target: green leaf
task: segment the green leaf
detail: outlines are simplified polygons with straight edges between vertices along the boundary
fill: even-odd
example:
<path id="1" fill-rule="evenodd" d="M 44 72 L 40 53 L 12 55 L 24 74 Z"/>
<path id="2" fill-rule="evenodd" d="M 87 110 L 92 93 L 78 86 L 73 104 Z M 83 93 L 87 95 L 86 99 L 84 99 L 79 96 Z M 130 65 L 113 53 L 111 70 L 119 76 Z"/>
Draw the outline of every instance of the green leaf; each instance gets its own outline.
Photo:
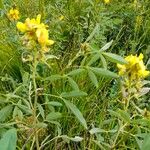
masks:
<path id="1" fill-rule="evenodd" d="M 52 75 L 44 79 L 44 80 L 48 80 L 52 82 L 53 81 L 59 80 L 63 78 L 64 77 L 58 74 L 54 75 Z"/>
<path id="2" fill-rule="evenodd" d="M 113 62 L 121 64 L 127 64 L 127 61 L 122 57 L 118 55 L 111 53 L 103 53 L 105 52 L 101 53 L 108 58 L 111 62 Z"/>
<path id="3" fill-rule="evenodd" d="M 24 71 L 22 74 L 22 79 L 24 84 L 28 84 L 29 80 L 29 73 Z"/>
<path id="4" fill-rule="evenodd" d="M 141 145 L 141 150 L 149 150 L 150 148 L 150 134 L 147 134 L 144 139 L 142 146 Z"/>
<path id="5" fill-rule="evenodd" d="M 50 120 L 45 120 L 48 121 L 50 123 L 60 127 L 61 126 L 59 122 L 58 121 Z"/>
<path id="6" fill-rule="evenodd" d="M 0 141 L 0 150 L 15 150 L 16 148 L 17 137 L 17 133 L 16 129 L 11 129 L 9 130 L 5 133 Z"/>
<path id="7" fill-rule="evenodd" d="M 61 97 L 74 97 L 87 96 L 87 93 L 86 93 L 82 91 L 72 91 L 70 92 L 65 92 L 61 93 Z"/>
<path id="8" fill-rule="evenodd" d="M 90 134 L 100 133 L 107 132 L 103 129 L 97 128 L 92 128 L 89 132 L 90 132 Z"/>
<path id="9" fill-rule="evenodd" d="M 88 69 L 88 73 L 89 77 L 94 85 L 98 88 L 98 83 L 97 78 L 93 72 L 89 70 Z"/>
<path id="10" fill-rule="evenodd" d="M 46 116 L 46 120 L 49 121 L 57 120 L 58 119 L 62 117 L 62 114 L 59 112 L 52 112 L 50 113 Z"/>
<path id="11" fill-rule="evenodd" d="M 102 56 L 104 55 L 100 54 L 100 58 L 102 62 L 102 64 L 105 70 L 106 68 L 107 70 L 107 64 L 106 59 Z"/>
<path id="12" fill-rule="evenodd" d="M 16 115 L 21 121 L 23 118 L 23 114 L 21 110 L 20 110 L 16 105 L 13 111 L 13 119 L 15 119 Z"/>
<path id="13" fill-rule="evenodd" d="M 40 128 L 46 128 L 47 126 L 47 124 L 42 122 L 38 122 L 40 123 L 35 124 L 35 127 Z"/>
<path id="14" fill-rule="evenodd" d="M 90 67 L 90 69 L 98 75 L 100 75 L 106 77 L 118 78 L 118 75 L 117 74 L 103 68 Z"/>
<path id="15" fill-rule="evenodd" d="M 79 88 L 77 84 L 72 78 L 68 77 L 68 82 L 69 80 L 70 85 L 73 89 L 74 90 L 79 91 Z"/>
<path id="16" fill-rule="evenodd" d="M 122 110 L 115 111 L 109 110 L 110 114 L 115 116 L 119 118 L 125 122 L 128 122 L 129 124 L 130 120 L 130 115 L 126 112 Z"/>
<path id="17" fill-rule="evenodd" d="M 99 24 L 96 24 L 96 25 L 94 29 L 90 35 L 88 37 L 85 42 L 86 43 L 92 39 L 95 35 L 97 32 L 99 28 Z"/>
<path id="18" fill-rule="evenodd" d="M 67 75 L 71 76 L 80 74 L 81 73 L 85 71 L 85 69 L 78 69 L 70 71 Z"/>
<path id="19" fill-rule="evenodd" d="M 91 65 L 99 59 L 100 59 L 100 55 L 99 54 L 95 54 L 90 60 L 87 65 L 90 66 Z"/>
<path id="20" fill-rule="evenodd" d="M 63 105 L 59 102 L 53 101 L 48 102 L 44 103 L 50 105 L 55 106 L 61 106 Z"/>
<path id="21" fill-rule="evenodd" d="M 32 110 L 29 108 L 23 105 L 19 104 L 16 105 L 23 111 L 28 114 L 32 114 Z"/>
<path id="22" fill-rule="evenodd" d="M 44 120 L 45 117 L 44 110 L 42 106 L 38 103 L 37 106 L 41 115 Z"/>
<path id="23" fill-rule="evenodd" d="M 138 140 L 138 137 L 135 136 L 135 139 L 137 143 L 139 150 L 141 150 L 142 142 L 139 138 Z"/>
<path id="24" fill-rule="evenodd" d="M 129 123 L 130 121 L 130 116 L 126 111 L 122 110 L 119 109 L 118 112 L 121 117 L 124 121 Z"/>
<path id="25" fill-rule="evenodd" d="M 0 122 L 4 122 L 10 115 L 12 112 L 13 107 L 14 106 L 11 105 L 7 106 L 1 109 L 0 112 Z"/>
<path id="26" fill-rule="evenodd" d="M 113 40 L 111 40 L 111 41 L 105 44 L 100 50 L 100 51 L 104 51 L 108 49 L 109 49 L 113 42 Z"/>
<path id="27" fill-rule="evenodd" d="M 82 114 L 76 106 L 72 103 L 64 99 L 63 100 L 65 104 L 66 104 L 67 108 L 71 110 L 72 112 L 77 118 L 83 126 L 87 129 L 87 125 L 85 120 Z"/>

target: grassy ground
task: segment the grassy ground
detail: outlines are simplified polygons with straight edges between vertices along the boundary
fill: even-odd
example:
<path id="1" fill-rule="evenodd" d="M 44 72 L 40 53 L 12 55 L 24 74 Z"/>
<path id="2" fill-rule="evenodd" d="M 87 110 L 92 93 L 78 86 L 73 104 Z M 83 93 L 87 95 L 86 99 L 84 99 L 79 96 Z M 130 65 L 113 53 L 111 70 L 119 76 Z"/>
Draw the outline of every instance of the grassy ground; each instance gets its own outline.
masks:
<path id="1" fill-rule="evenodd" d="M 99 0 L 6 0 L 0 0 L 0 11 L 1 15 L 0 26 L 0 107 L 0 150 L 19 150 L 23 149 L 28 150 L 40 149 L 49 150 L 115 150 L 133 150 L 137 149 L 142 150 L 149 150 L 150 130 L 150 120 L 149 85 L 150 81 L 148 76 L 144 79 L 139 79 L 143 86 L 141 88 L 136 87 L 139 80 L 135 80 L 133 85 L 125 89 L 123 83 L 124 77 L 119 77 L 118 72 L 117 64 L 126 64 L 124 57 L 143 53 L 144 57 L 143 61 L 148 71 L 150 67 L 150 4 L 149 0 L 110 0 L 110 2 Z M 29 41 L 22 40 L 25 33 L 20 33 L 16 26 L 18 21 L 24 22 L 26 18 L 36 18 L 37 14 L 41 14 L 41 21 L 48 26 L 45 28 L 49 30 L 49 38 L 56 42 L 49 47 L 49 52 L 45 53 L 41 50 L 38 40 L 30 51 L 24 43 Z M 19 19 L 15 21 L 8 16 L 8 13 L 11 8 L 15 8 L 19 10 Z M 31 55 L 32 61 L 26 60 Z"/>

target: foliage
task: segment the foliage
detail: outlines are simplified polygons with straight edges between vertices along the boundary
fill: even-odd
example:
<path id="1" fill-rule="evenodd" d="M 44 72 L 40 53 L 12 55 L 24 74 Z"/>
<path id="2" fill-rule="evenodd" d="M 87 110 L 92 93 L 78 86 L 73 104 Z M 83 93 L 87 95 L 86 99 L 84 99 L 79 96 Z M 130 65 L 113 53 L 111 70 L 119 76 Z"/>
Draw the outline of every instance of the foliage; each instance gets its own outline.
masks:
<path id="1" fill-rule="evenodd" d="M 43 150 L 52 149 L 90 149 L 94 150 L 101 149 L 136 149 L 145 150 L 149 148 L 150 117 L 149 98 L 150 85 L 149 76 L 145 81 L 144 79 L 150 72 L 137 80 L 143 85 L 138 87 L 136 79 L 130 81 L 132 86 L 124 86 L 128 81 L 117 69 L 117 63 L 121 68 L 126 67 L 124 73 L 131 77 L 134 70 L 129 63 L 127 57 L 139 58 L 135 55 L 143 53 L 142 57 L 133 66 L 140 66 L 142 61 L 142 67 L 144 71 L 149 70 L 150 59 L 149 56 L 150 11 L 149 7 L 150 3 L 149 0 L 120 1 L 118 0 L 77 0 L 73 1 L 69 0 L 29 0 L 6 0 L 0 0 L 0 13 L 1 14 L 0 29 L 1 33 L 0 38 L 0 66 L 1 70 L 0 77 L 0 149 L 6 150 L 21 149 L 45 149 Z M 133 63 L 133 59 L 129 62 Z"/>

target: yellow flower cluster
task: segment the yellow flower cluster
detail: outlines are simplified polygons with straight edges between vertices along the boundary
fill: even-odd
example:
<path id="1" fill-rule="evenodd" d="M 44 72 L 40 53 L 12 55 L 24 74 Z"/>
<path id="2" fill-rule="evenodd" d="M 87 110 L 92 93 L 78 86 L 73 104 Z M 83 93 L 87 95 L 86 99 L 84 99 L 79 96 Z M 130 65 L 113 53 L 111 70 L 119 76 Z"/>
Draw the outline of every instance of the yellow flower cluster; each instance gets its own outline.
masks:
<path id="1" fill-rule="evenodd" d="M 125 76 L 130 80 L 137 80 L 142 79 L 149 75 L 150 71 L 148 71 L 147 72 L 146 67 L 143 62 L 143 54 L 138 55 L 140 56 L 135 56 L 131 55 L 126 57 L 125 59 L 128 63 L 124 65 L 117 64 L 117 66 L 119 70 L 119 75 L 121 76 Z"/>
<path id="2" fill-rule="evenodd" d="M 8 18 L 11 20 L 18 20 L 19 18 L 19 11 L 17 9 L 13 8 L 12 9 L 11 8 L 7 14 Z"/>
<path id="3" fill-rule="evenodd" d="M 49 27 L 43 23 L 41 23 L 41 15 L 39 15 L 41 14 L 37 15 L 36 19 L 31 19 L 27 18 L 24 23 L 20 22 L 17 23 L 17 27 L 19 31 L 25 34 L 23 38 L 24 39 L 24 43 L 26 43 L 29 47 L 33 47 L 31 46 L 36 42 L 38 42 L 39 43 L 41 47 L 44 52 L 47 52 L 48 50 L 47 46 L 53 45 L 54 43 L 54 41 L 49 39 L 49 33 L 48 33 L 49 31 L 45 28 Z"/>

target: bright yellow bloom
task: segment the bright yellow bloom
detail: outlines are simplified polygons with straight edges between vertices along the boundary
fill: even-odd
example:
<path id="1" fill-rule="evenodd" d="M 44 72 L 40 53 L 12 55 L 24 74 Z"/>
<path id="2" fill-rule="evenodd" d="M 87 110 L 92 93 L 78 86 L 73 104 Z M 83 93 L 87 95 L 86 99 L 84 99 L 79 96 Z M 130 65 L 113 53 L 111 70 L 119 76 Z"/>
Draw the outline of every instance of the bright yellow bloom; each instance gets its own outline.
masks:
<path id="1" fill-rule="evenodd" d="M 110 2 L 110 0 L 104 0 L 105 5 L 106 4 L 109 4 Z"/>
<path id="2" fill-rule="evenodd" d="M 34 18 L 32 19 L 27 18 L 25 21 L 25 23 L 19 22 L 17 23 L 17 27 L 19 31 L 24 32 L 28 31 L 32 31 L 38 28 L 45 28 L 48 26 L 44 25 L 46 24 L 40 23 L 41 17 L 40 13 L 35 20 Z"/>
<path id="3" fill-rule="evenodd" d="M 12 10 L 11 8 L 7 15 L 10 20 L 18 20 L 19 18 L 19 11 L 16 9 L 12 8 Z"/>
<path id="4" fill-rule="evenodd" d="M 48 51 L 47 48 L 48 50 L 47 46 L 49 46 L 55 43 L 54 42 L 53 40 L 49 40 L 49 34 L 47 29 L 45 28 L 49 27 L 43 23 L 41 23 L 41 15 L 38 15 L 35 20 L 34 18 L 32 19 L 27 18 L 25 21 L 25 23 L 19 22 L 18 21 L 17 26 L 18 30 L 22 32 L 23 33 L 25 33 L 24 38 L 25 43 L 30 46 L 30 43 L 35 43 L 32 41 L 38 42 L 40 45 L 42 49 L 42 50 L 47 51 Z M 27 40 L 27 44 L 26 42 Z"/>
<path id="5" fill-rule="evenodd" d="M 19 31 L 24 32 L 28 29 L 27 28 L 25 24 L 21 22 L 18 22 L 17 25 L 16 25 Z"/>
<path id="6" fill-rule="evenodd" d="M 41 47 L 45 47 L 47 45 L 53 45 L 54 43 L 54 41 L 52 40 L 47 39 L 49 38 L 48 34 L 48 30 L 44 28 L 39 28 L 38 30 L 37 28 L 36 34 L 38 41 L 41 46 Z"/>
<path id="7" fill-rule="evenodd" d="M 132 80 L 136 80 L 144 78 L 149 75 L 150 71 L 148 71 L 147 72 L 146 67 L 143 62 L 143 54 L 140 54 L 138 57 L 136 56 L 131 55 L 126 57 L 125 59 L 128 63 L 124 65 L 117 64 L 117 66 L 119 69 L 119 75 L 122 76 L 127 76 L 128 78 L 128 79 Z"/>

